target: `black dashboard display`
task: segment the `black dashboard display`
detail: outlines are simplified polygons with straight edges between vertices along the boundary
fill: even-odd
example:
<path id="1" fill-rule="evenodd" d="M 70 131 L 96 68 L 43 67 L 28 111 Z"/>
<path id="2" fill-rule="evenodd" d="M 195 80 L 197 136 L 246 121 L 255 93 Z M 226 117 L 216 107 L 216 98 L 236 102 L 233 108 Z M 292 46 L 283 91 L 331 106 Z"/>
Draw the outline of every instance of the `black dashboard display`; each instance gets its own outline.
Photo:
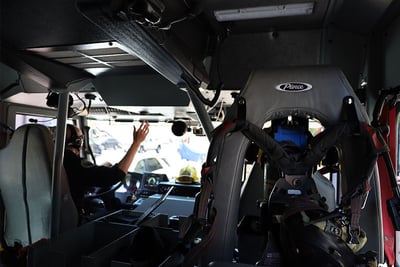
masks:
<path id="1" fill-rule="evenodd" d="M 165 174 L 143 173 L 141 186 L 140 190 L 142 194 L 149 195 L 149 194 L 158 193 L 159 187 L 160 182 L 167 181 L 169 180 Z"/>

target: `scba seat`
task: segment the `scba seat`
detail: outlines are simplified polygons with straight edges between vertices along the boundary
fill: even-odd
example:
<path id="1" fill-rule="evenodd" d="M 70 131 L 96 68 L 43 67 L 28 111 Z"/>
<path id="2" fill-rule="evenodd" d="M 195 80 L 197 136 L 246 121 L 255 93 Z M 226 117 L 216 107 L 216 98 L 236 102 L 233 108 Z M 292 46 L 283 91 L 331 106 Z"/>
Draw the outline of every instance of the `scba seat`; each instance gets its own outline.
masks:
<path id="1" fill-rule="evenodd" d="M 279 225 L 275 240 L 279 242 L 292 241 L 294 253 L 281 250 L 287 256 L 295 255 L 297 251 L 308 252 L 294 257 L 307 264 L 312 254 L 318 255 L 318 248 L 327 253 L 340 254 L 335 248 L 322 246 L 323 240 L 316 242 L 314 248 L 305 249 L 307 242 L 301 241 L 306 235 L 297 238 L 296 242 L 292 240 L 288 225 L 297 230 L 306 223 L 297 219 L 304 214 L 313 220 L 330 213 L 318 204 L 318 199 L 310 198 L 313 205 L 303 205 L 309 209 L 308 215 L 297 204 L 319 193 L 311 178 L 316 169 L 316 165 L 323 159 L 332 147 L 338 150 L 340 157 L 340 182 L 337 191 L 342 205 L 350 210 L 352 204 L 363 202 L 369 196 L 364 209 L 357 209 L 354 213 L 361 212 L 359 217 L 351 211 L 345 225 L 358 226 L 363 229 L 368 237 L 368 241 L 360 252 L 371 251 L 378 251 L 378 261 L 383 262 L 382 244 L 381 211 L 378 194 L 373 185 L 379 183 L 379 178 L 374 170 L 377 156 L 383 147 L 376 147 L 372 141 L 375 131 L 369 126 L 369 119 L 362 105 L 340 69 L 329 66 L 308 66 L 257 70 L 252 73 L 245 87 L 237 98 L 226 116 L 223 124 L 215 130 L 205 166 L 202 172 L 202 195 L 198 199 L 194 216 L 198 221 L 207 220 L 208 229 L 205 240 L 203 262 L 222 261 L 230 261 L 234 250 L 238 246 L 237 227 L 240 209 L 243 214 L 246 210 L 246 199 L 253 199 L 239 193 L 252 194 L 242 189 L 242 171 L 247 149 L 251 143 L 255 143 L 266 156 L 265 161 L 269 166 L 274 165 L 280 175 L 274 193 L 282 189 L 283 198 L 273 196 L 272 201 L 281 201 L 283 205 L 280 218 L 296 218 L 296 225 L 289 221 Z M 293 116 L 302 119 L 317 119 L 326 130 L 306 142 L 305 150 L 300 153 L 293 153 L 292 146 L 283 146 L 285 134 L 280 133 L 280 139 L 262 129 L 265 122 L 281 121 Z M 345 262 L 355 262 L 355 252 L 350 249 L 350 260 L 339 257 L 326 264 Z M 199 245 L 194 252 L 187 253 L 193 258 L 203 246 Z M 309 233 L 322 231 L 313 226 Z M 344 240 L 338 247 L 349 247 Z M 259 199 L 269 202 L 262 193 Z M 270 214 L 271 204 L 267 212 L 259 215 Z M 268 173 L 260 172 L 268 179 Z M 300 138 L 298 143 L 302 143 L 305 138 Z M 367 193 L 370 184 L 373 188 Z M 352 198 L 358 194 L 359 198 Z"/>
<path id="2" fill-rule="evenodd" d="M 42 125 L 28 124 L 20 127 L 15 131 L 8 145 L 0 150 L 0 182 L 1 198 L 3 206 L 1 213 L 0 223 L 2 227 L 1 239 L 3 248 L 12 247 L 16 245 L 23 247 L 30 245 L 43 238 L 51 238 L 52 234 L 52 204 L 54 199 L 52 197 L 52 167 L 54 146 L 52 136 L 48 128 Z M 59 232 L 64 232 L 77 226 L 78 220 L 77 211 L 70 194 L 67 179 L 62 169 L 61 184 L 61 194 L 57 197 L 60 204 L 60 216 Z"/>

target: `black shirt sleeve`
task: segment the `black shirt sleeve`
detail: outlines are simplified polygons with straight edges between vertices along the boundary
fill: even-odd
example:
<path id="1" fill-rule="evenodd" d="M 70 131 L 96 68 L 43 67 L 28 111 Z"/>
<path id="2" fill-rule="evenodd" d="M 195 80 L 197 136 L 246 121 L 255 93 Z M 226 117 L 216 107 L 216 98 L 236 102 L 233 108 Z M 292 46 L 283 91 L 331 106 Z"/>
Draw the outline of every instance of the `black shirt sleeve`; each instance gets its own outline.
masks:
<path id="1" fill-rule="evenodd" d="M 89 186 L 106 187 L 111 186 L 119 182 L 125 177 L 125 173 L 121 170 L 115 164 L 113 167 L 99 166 L 85 166 L 82 162 L 81 158 L 72 152 L 67 150 L 64 155 L 64 167 L 67 173 L 69 181 L 76 185 L 78 184 L 82 186 Z"/>
<path id="2" fill-rule="evenodd" d="M 72 197 L 79 212 L 81 212 L 84 207 L 84 197 L 85 191 L 91 187 L 109 187 L 121 181 L 125 177 L 125 173 L 116 166 L 111 167 L 101 166 L 89 166 L 83 163 L 82 159 L 71 151 L 66 150 L 64 154 L 64 159 L 63 164 L 68 177 L 68 180 Z"/>

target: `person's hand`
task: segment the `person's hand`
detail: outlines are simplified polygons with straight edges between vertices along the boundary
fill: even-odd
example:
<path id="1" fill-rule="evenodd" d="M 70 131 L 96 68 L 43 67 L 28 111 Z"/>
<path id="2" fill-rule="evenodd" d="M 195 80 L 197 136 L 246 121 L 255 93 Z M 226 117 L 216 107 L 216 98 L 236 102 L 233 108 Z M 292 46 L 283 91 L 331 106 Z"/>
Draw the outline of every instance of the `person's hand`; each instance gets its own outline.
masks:
<path id="1" fill-rule="evenodd" d="M 136 143 L 140 143 L 144 141 L 146 137 L 149 132 L 149 124 L 147 121 L 143 121 L 145 122 L 142 122 L 139 128 L 140 129 L 136 129 L 136 127 L 134 127 L 133 137 L 133 141 Z"/>
<path id="2" fill-rule="evenodd" d="M 149 132 L 149 124 L 147 121 L 143 121 L 140 126 L 137 130 L 135 126 L 134 128 L 133 133 L 133 140 L 132 144 L 128 150 L 125 155 L 118 164 L 118 168 L 124 172 L 125 174 L 128 173 L 129 168 L 134 158 L 136 153 L 140 147 L 140 143 L 144 141 L 146 137 Z"/>

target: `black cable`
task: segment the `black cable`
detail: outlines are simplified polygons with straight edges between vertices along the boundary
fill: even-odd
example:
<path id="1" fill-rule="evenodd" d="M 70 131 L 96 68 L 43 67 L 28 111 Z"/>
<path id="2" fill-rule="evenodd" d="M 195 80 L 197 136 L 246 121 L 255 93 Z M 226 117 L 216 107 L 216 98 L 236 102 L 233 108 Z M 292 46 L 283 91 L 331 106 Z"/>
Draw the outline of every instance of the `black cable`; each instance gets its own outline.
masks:
<path id="1" fill-rule="evenodd" d="M 87 109 L 87 106 L 85 101 L 84 101 L 76 92 L 75 95 L 83 104 L 84 105 L 82 111 L 81 109 L 79 113 L 76 114 L 78 114 L 82 112 L 86 109 Z"/>
<path id="2" fill-rule="evenodd" d="M 211 107 L 215 105 L 215 104 L 218 100 L 222 89 L 222 85 L 218 86 L 218 87 L 212 100 L 209 99 L 203 96 L 199 89 L 200 87 L 195 85 L 194 82 L 191 82 L 189 77 L 185 74 L 184 75 L 183 73 L 182 78 L 188 86 L 189 87 L 188 90 L 192 90 L 195 94 L 200 100 L 200 101 L 206 105 Z"/>
<path id="3" fill-rule="evenodd" d="M 88 115 L 90 113 L 91 103 L 92 105 L 92 100 L 90 99 L 89 98 L 89 103 L 87 107 L 87 111 Z"/>

